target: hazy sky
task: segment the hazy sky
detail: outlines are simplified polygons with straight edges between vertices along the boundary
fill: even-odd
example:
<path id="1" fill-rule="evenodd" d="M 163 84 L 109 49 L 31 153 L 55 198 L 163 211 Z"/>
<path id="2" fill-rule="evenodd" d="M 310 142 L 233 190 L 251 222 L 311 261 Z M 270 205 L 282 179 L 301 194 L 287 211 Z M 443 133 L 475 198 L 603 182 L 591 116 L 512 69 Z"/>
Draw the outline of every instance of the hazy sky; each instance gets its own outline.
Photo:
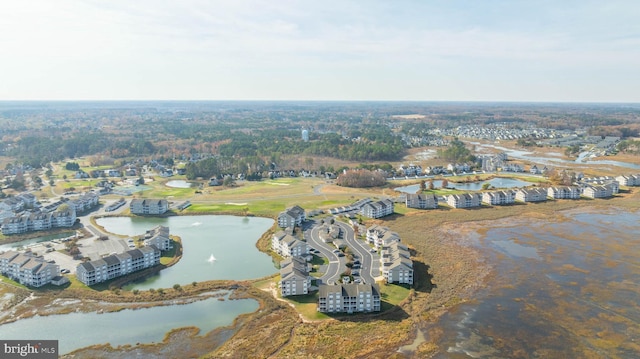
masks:
<path id="1" fill-rule="evenodd" d="M 63 0 L 1 0 L 0 9 L 0 100 L 54 99 L 59 100 L 171 99 L 188 100 L 395 100 L 640 102 L 640 0 L 466 1 L 284 1 L 113 0 L 97 1 Z"/>

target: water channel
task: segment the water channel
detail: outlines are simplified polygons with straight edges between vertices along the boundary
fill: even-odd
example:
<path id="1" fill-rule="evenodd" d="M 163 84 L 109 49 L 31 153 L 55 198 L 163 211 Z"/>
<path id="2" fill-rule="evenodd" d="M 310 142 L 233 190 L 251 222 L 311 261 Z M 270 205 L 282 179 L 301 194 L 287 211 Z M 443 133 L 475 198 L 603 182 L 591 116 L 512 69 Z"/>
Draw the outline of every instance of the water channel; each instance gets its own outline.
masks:
<path id="1" fill-rule="evenodd" d="M 72 236 L 77 232 L 73 231 L 66 231 L 58 233 L 24 240 L 17 242 L 9 243 L 0 245 L 0 251 L 13 250 L 20 250 L 21 247 L 28 247 L 34 244 L 51 241 L 56 239 L 60 239 Z"/>
<path id="2" fill-rule="evenodd" d="M 469 142 L 472 144 L 479 147 L 490 148 L 497 149 L 506 153 L 509 158 L 513 158 L 530 161 L 545 165 L 571 164 L 600 165 L 608 165 L 633 169 L 640 169 L 640 164 L 623 162 L 611 160 L 594 160 L 584 161 L 585 157 L 589 152 L 581 153 L 580 155 L 575 161 L 567 160 L 560 158 L 553 158 L 533 156 L 531 151 L 516 150 L 489 144 L 483 144 L 476 142 Z"/>
<path id="3" fill-rule="evenodd" d="M 255 245 L 257 241 L 274 223 L 272 219 L 256 217 L 222 216 L 205 215 L 201 216 L 176 216 L 164 218 L 110 217 L 97 219 L 97 223 L 105 228 L 108 232 L 131 236 L 143 234 L 148 230 L 158 225 L 169 226 L 171 234 L 181 237 L 184 248 L 182 259 L 175 265 L 165 269 L 160 273 L 141 282 L 128 285 L 124 289 L 170 288 L 175 284 L 189 284 L 195 281 L 202 281 L 220 279 L 243 280 L 263 277 L 277 272 L 270 256 L 258 251 Z"/>
<path id="4" fill-rule="evenodd" d="M 461 190 L 474 191 L 481 190 L 485 183 L 489 183 L 492 188 L 507 188 L 526 187 L 531 185 L 532 183 L 512 178 L 502 178 L 498 177 L 490 180 L 484 181 L 464 183 L 448 182 L 448 188 L 453 188 Z M 397 191 L 407 193 L 417 193 L 420 187 L 419 183 L 412 185 L 394 188 Z M 442 188 L 442 180 L 434 180 L 433 183 L 435 188 Z"/>
<path id="5" fill-rule="evenodd" d="M 109 343 L 113 346 L 129 344 L 159 342 L 163 339 L 165 334 L 173 329 L 194 326 L 200 328 L 200 335 L 222 326 L 230 325 L 238 315 L 258 310 L 258 302 L 252 299 L 228 300 L 221 301 L 216 298 L 210 298 L 186 304 L 162 306 L 132 310 L 128 309 L 109 313 L 85 313 L 77 312 L 63 315 L 37 316 L 2 325 L 0 325 L 0 339 L 17 339 L 58 340 L 60 354 L 65 354 L 71 351 L 91 345 Z"/>

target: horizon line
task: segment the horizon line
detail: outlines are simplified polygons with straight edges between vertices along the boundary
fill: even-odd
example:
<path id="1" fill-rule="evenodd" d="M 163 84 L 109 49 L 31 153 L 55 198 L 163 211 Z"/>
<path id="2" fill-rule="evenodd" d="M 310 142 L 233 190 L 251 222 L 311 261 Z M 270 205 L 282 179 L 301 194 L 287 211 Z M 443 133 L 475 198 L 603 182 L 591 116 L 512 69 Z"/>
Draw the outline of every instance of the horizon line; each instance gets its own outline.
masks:
<path id="1" fill-rule="evenodd" d="M 327 102 L 358 103 L 385 103 L 474 103 L 478 104 L 483 103 L 524 104 L 620 104 L 633 105 L 640 104 L 640 102 L 620 101 L 574 101 L 552 100 L 423 100 L 409 99 L 405 100 L 367 99 L 346 100 L 338 99 L 8 99 L 0 99 L 0 103 L 26 103 L 49 102 L 102 102 L 106 103 L 111 102 L 314 102 L 318 103 Z"/>

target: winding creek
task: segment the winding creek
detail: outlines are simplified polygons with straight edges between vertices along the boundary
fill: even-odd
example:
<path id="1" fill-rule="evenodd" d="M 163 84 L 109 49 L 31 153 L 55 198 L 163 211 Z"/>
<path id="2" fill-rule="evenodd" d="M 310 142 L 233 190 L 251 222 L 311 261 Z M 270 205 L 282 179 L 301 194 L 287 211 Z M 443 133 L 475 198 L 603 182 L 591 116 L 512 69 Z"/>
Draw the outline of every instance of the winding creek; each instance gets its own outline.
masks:
<path id="1" fill-rule="evenodd" d="M 576 164 L 601 165 L 605 165 L 614 166 L 632 169 L 640 170 L 640 164 L 623 162 L 612 160 L 589 160 L 585 162 L 585 158 L 588 156 L 589 152 L 584 152 L 579 155 L 577 159 L 573 161 L 560 158 L 534 156 L 532 151 L 517 150 L 490 144 L 484 144 L 477 142 L 469 142 L 474 145 L 483 148 L 493 148 L 504 152 L 511 158 L 530 161 L 541 164 L 546 165 L 571 164 L 575 165 Z"/>

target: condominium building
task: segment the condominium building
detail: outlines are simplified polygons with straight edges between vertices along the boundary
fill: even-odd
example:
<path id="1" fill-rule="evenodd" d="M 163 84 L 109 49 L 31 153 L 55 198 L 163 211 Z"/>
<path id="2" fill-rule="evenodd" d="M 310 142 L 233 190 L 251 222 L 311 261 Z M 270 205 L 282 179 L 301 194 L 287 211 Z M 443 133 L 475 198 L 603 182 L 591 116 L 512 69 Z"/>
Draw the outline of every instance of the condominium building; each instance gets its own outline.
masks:
<path id="1" fill-rule="evenodd" d="M 303 295 L 308 294 L 311 286 L 311 278 L 309 275 L 308 265 L 305 259 L 298 257 L 290 257 L 280 262 L 281 267 L 280 270 L 281 279 L 279 285 L 282 297 L 297 295 Z"/>
<path id="2" fill-rule="evenodd" d="M 360 210 L 360 214 L 366 217 L 373 218 L 380 218 L 394 213 L 394 203 L 390 200 L 386 199 L 380 201 L 367 203 L 362 206 Z"/>
<path id="3" fill-rule="evenodd" d="M 299 226 L 306 220 L 305 210 L 298 205 L 291 207 L 282 212 L 278 216 L 278 223 L 279 227 L 283 228 Z"/>
<path id="4" fill-rule="evenodd" d="M 154 215 L 163 214 L 168 211 L 168 201 L 164 199 L 132 199 L 130 203 L 130 210 L 132 214 L 147 215 Z"/>
<path id="5" fill-rule="evenodd" d="M 75 224 L 76 218 L 76 212 L 74 208 L 70 207 L 64 210 L 59 209 L 53 212 L 25 212 L 19 215 L 6 218 L 2 221 L 2 225 L 1 230 L 4 235 L 15 234 L 19 234 L 34 231 L 46 230 L 52 228 L 71 227 Z"/>
<path id="6" fill-rule="evenodd" d="M 309 254 L 309 247 L 306 242 L 300 240 L 290 235 L 285 233 L 283 230 L 273 235 L 272 240 L 272 248 L 275 252 L 284 257 L 303 256 Z"/>
<path id="7" fill-rule="evenodd" d="M 160 263 L 160 249 L 152 245 L 126 251 L 123 253 L 111 255 L 95 260 L 79 264 L 76 269 L 76 277 L 82 282 L 87 285 L 92 285 L 119 277 L 140 270 L 154 266 Z"/>
<path id="8" fill-rule="evenodd" d="M 480 198 L 477 194 L 465 193 L 463 194 L 454 194 L 447 196 L 447 203 L 450 207 L 457 208 L 467 208 L 476 207 L 480 206 Z"/>
<path id="9" fill-rule="evenodd" d="M 579 199 L 581 195 L 580 190 L 577 186 L 554 186 L 547 189 L 547 196 L 556 199 Z"/>
<path id="10" fill-rule="evenodd" d="M 381 253 L 381 268 L 382 274 L 387 283 L 396 283 L 413 285 L 414 275 L 413 263 L 410 257 L 410 253 L 408 247 L 399 242 L 393 242 L 389 245 L 384 247 Z"/>
<path id="11" fill-rule="evenodd" d="M 21 253 L 13 251 L 7 251 L 0 254 L 0 273 L 24 285 L 35 287 L 40 287 L 51 282 L 51 279 L 59 275 L 59 266 L 53 263 L 50 263 L 41 258 L 29 253 Z"/>
<path id="12" fill-rule="evenodd" d="M 393 242 L 400 242 L 400 237 L 397 233 L 392 231 L 387 227 L 381 226 L 379 225 L 375 225 L 368 228 L 366 234 L 366 238 L 368 242 L 372 244 L 377 248 L 378 248 L 390 245 Z"/>
<path id="13" fill-rule="evenodd" d="M 640 186 L 640 174 L 637 174 L 633 175 L 622 175 L 615 178 L 617 182 L 621 185 L 626 186 Z"/>
<path id="14" fill-rule="evenodd" d="M 163 226 L 158 226 L 148 231 L 145 235 L 144 244 L 145 246 L 149 246 L 153 245 L 159 249 L 163 252 L 168 250 L 172 248 L 169 230 L 169 227 Z"/>
<path id="15" fill-rule="evenodd" d="M 542 188 L 523 188 L 517 190 L 515 199 L 522 202 L 539 202 L 546 201 L 548 193 L 546 189 Z"/>
<path id="16" fill-rule="evenodd" d="M 369 312 L 375 312 L 380 311 L 381 306 L 379 285 L 375 284 L 353 284 L 328 285 L 320 285 L 319 290 L 319 297 L 317 311 L 327 313 L 346 313 Z"/>
<path id="17" fill-rule="evenodd" d="M 491 205 L 500 205 L 513 204 L 515 199 L 515 192 L 511 190 L 506 190 L 502 191 L 484 192 L 482 195 L 482 202 Z"/>
<path id="18" fill-rule="evenodd" d="M 605 198 L 612 197 L 614 193 L 614 189 L 613 186 L 607 185 L 587 185 L 583 190 L 584 196 L 591 198 Z"/>
<path id="19" fill-rule="evenodd" d="M 408 208 L 429 209 L 434 209 L 438 208 L 438 201 L 437 197 L 433 194 L 407 194 L 406 197 L 405 203 Z"/>

